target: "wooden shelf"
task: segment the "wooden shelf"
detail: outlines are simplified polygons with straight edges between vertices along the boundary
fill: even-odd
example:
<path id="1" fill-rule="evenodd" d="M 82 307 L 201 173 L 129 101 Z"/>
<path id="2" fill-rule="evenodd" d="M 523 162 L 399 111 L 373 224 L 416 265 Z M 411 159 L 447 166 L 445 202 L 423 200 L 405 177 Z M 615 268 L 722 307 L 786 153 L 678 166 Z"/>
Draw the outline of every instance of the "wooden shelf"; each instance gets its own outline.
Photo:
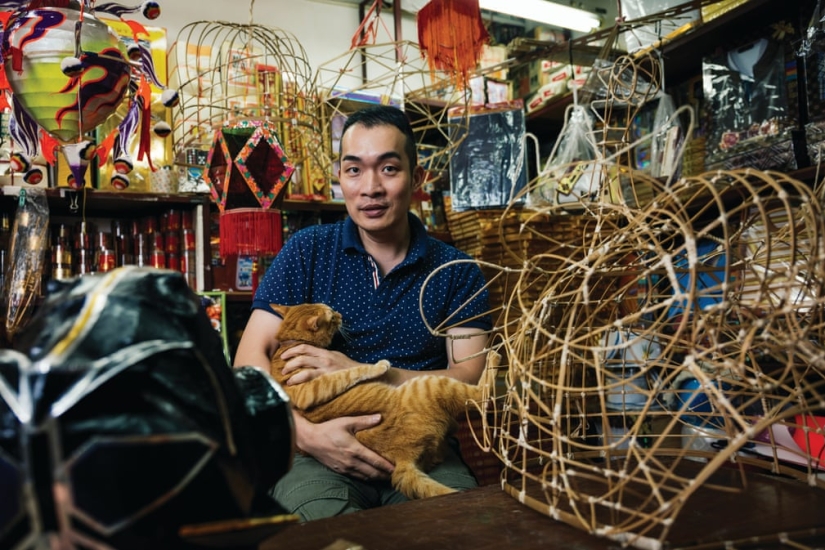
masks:
<path id="1" fill-rule="evenodd" d="M 96 217 L 119 216 L 127 214 L 131 217 L 157 212 L 167 208 L 171 208 L 211 204 L 211 196 L 204 193 L 155 193 L 102 191 L 90 188 L 79 190 L 61 187 L 45 189 L 51 212 L 57 215 L 81 214 L 85 204 L 86 211 L 93 211 Z M 280 210 L 295 211 L 346 212 L 345 204 L 341 201 L 315 201 L 284 199 L 279 206 Z M 19 196 L 21 186 L 3 186 L 0 191 L 9 201 Z"/>
<path id="2" fill-rule="evenodd" d="M 89 215 L 96 217 L 121 217 L 125 215 L 136 217 L 158 213 L 171 208 L 186 208 L 209 204 L 211 196 L 200 193 L 184 193 L 166 194 L 131 192 L 118 192 L 102 191 L 90 188 L 78 190 L 62 187 L 58 188 L 48 188 L 44 190 L 48 199 L 50 214 L 58 216 Z M 21 186 L 5 186 L 0 188 L 7 201 L 11 201 L 20 195 Z"/>
<path id="3" fill-rule="evenodd" d="M 566 93 L 550 100 L 547 104 L 532 112 L 527 114 L 526 119 L 528 123 L 543 120 L 561 124 L 564 120 L 564 116 L 566 108 L 573 103 L 573 93 Z"/>
<path id="4" fill-rule="evenodd" d="M 250 291 L 226 291 L 226 298 L 227 302 L 251 303 L 253 299 L 254 294 Z"/>

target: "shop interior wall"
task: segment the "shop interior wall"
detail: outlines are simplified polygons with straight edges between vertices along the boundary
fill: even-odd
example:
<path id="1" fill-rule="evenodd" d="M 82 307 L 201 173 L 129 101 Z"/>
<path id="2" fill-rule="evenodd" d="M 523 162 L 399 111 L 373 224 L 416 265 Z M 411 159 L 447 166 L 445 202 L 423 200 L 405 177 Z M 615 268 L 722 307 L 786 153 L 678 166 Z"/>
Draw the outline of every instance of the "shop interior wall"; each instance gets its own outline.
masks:
<path id="1" fill-rule="evenodd" d="M 241 2 L 226 0 L 199 0 L 195 3 L 178 0 L 166 0 L 161 3 L 162 12 L 160 18 L 154 23 L 167 29 L 168 44 L 174 43 L 182 29 L 188 24 L 199 21 L 223 21 L 246 24 L 250 22 L 287 31 L 293 35 L 305 50 L 310 67 L 314 70 L 321 64 L 339 57 L 350 49 L 353 36 L 361 23 L 359 16 L 359 0 L 253 0 Z M 410 8 L 424 4 L 426 0 L 407 0 L 402 6 L 402 19 L 401 40 L 417 41 L 417 29 L 414 15 L 405 8 L 408 2 Z M 383 24 L 379 26 L 378 43 L 393 41 L 389 33 L 394 31 L 393 8 L 384 8 L 381 13 Z"/>

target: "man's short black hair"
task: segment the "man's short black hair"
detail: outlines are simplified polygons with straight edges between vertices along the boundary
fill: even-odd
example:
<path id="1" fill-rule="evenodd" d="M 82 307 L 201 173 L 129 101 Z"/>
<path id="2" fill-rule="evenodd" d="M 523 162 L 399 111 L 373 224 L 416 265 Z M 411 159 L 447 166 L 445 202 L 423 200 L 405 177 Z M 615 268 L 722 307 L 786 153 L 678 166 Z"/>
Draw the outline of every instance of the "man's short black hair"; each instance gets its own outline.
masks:
<path id="1" fill-rule="evenodd" d="M 403 111 L 395 107 L 386 105 L 375 105 L 357 111 L 349 115 L 345 122 L 341 136 L 345 135 L 348 129 L 357 123 L 367 128 L 385 125 L 390 125 L 399 129 L 406 136 L 405 151 L 410 161 L 410 168 L 412 173 L 417 164 L 416 140 L 409 119 Z M 339 157 L 341 152 L 339 148 Z"/>

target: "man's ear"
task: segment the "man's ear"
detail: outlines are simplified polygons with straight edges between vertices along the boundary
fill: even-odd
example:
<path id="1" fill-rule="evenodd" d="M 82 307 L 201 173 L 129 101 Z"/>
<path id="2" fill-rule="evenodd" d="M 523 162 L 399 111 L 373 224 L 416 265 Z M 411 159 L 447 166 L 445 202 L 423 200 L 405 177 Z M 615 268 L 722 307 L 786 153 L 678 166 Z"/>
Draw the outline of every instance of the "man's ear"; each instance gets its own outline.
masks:
<path id="1" fill-rule="evenodd" d="M 416 165 L 413 170 L 412 177 L 412 190 L 415 191 L 421 187 L 425 178 L 425 171 L 423 167 L 419 165 Z"/>

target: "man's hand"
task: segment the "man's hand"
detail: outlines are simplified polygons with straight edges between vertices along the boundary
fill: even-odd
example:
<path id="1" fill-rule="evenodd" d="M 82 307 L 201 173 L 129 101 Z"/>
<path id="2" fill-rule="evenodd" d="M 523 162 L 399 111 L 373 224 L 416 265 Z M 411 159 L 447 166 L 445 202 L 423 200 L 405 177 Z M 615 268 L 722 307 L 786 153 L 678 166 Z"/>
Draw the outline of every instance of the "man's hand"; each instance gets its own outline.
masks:
<path id="1" fill-rule="evenodd" d="M 377 414 L 362 416 L 337 418 L 320 424 L 313 424 L 296 414 L 296 429 L 298 436 L 297 446 L 305 453 L 310 455 L 335 472 L 363 480 L 387 479 L 393 470 L 393 464 L 359 442 L 355 437 L 355 432 L 372 427 L 380 423 L 381 416 Z"/>
<path id="2" fill-rule="evenodd" d="M 332 351 L 307 344 L 299 344 L 284 351 L 281 357 L 285 362 L 282 372 L 285 376 L 299 369 L 304 369 L 288 379 L 287 385 L 294 385 L 309 381 L 323 374 L 359 365 L 359 363 L 349 358 L 341 352 Z"/>

